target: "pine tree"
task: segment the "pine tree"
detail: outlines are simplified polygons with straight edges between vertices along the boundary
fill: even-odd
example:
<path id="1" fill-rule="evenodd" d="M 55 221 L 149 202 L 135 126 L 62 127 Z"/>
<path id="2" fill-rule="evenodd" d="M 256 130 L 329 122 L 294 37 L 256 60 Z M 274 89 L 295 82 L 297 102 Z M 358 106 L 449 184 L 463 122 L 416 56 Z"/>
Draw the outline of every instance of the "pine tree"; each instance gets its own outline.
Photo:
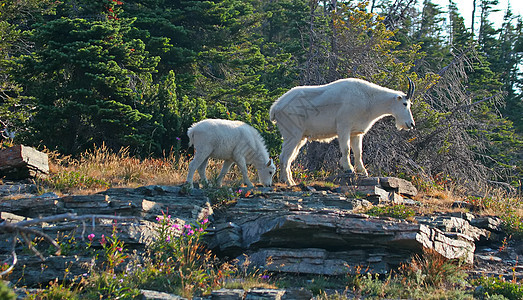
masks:
<path id="1" fill-rule="evenodd" d="M 25 86 L 27 94 L 35 98 L 37 102 L 37 111 L 32 122 L 34 130 L 26 139 L 34 144 L 41 143 L 52 149 L 56 149 L 65 154 L 73 154 L 98 144 L 104 143 L 115 150 L 123 146 L 130 146 L 134 149 L 143 149 L 151 144 L 150 136 L 158 125 L 150 121 L 152 116 L 144 111 L 143 95 L 147 95 L 158 59 L 148 54 L 142 41 L 134 39 L 127 39 L 127 34 L 131 30 L 132 20 L 118 18 L 118 1 L 92 1 L 91 5 L 96 10 L 81 12 L 86 15 L 94 14 L 91 19 L 64 17 L 40 24 L 31 37 L 37 49 L 33 55 L 23 56 L 19 61 L 22 66 L 16 73 L 19 82 Z"/>
<path id="2" fill-rule="evenodd" d="M 15 1 L 5 1 L 0 4 L 0 131 L 5 130 L 0 138 L 6 137 L 13 138 L 15 133 L 21 133 L 27 130 L 26 122 L 31 116 L 34 104 L 31 97 L 24 95 L 22 86 L 15 82 L 12 77 L 12 71 L 20 67 L 13 61 L 16 56 L 29 51 L 29 46 L 24 40 L 25 33 L 29 30 L 33 23 L 44 17 L 45 15 L 53 13 L 54 5 L 50 0 L 28 0 L 23 2 Z"/>
<path id="3" fill-rule="evenodd" d="M 426 54 L 425 61 L 430 64 L 429 69 L 440 69 L 446 62 L 447 64 L 446 54 L 448 50 L 443 37 L 443 27 L 444 18 L 442 17 L 443 13 L 440 7 L 429 0 L 425 0 L 423 6 L 420 25 L 419 29 L 416 35 L 416 41 L 422 45 L 420 50 Z"/>

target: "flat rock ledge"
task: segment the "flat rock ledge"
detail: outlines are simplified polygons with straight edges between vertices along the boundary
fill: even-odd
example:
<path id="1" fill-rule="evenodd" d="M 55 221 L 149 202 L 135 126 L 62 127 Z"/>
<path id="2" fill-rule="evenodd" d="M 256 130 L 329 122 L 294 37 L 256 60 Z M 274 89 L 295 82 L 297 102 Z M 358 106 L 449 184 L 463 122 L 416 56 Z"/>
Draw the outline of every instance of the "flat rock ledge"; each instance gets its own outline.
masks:
<path id="1" fill-rule="evenodd" d="M 292 188 L 260 188 L 244 191 L 234 204 L 214 210 L 203 190 L 194 189 L 187 195 L 180 186 L 146 186 L 134 189 L 126 188 L 115 188 L 97 194 L 59 197 L 52 193 L 36 196 L 32 185 L 15 185 L 0 187 L 0 221 L 14 223 L 28 219 L 50 216 L 65 213 L 128 216 L 135 217 L 134 221 L 118 221 L 119 237 L 125 242 L 127 249 L 139 251 L 144 250 L 154 237 L 157 216 L 167 213 L 182 222 L 195 222 L 208 217 L 211 222 L 208 233 L 205 237 L 207 244 L 219 256 L 244 260 L 261 270 L 305 274 L 337 275 L 360 270 L 367 270 L 374 273 L 386 273 L 427 249 L 431 249 L 449 259 L 461 259 L 468 263 L 473 263 L 476 244 L 483 242 L 499 232 L 499 219 L 471 215 L 441 215 L 415 219 L 411 221 L 373 217 L 357 212 L 371 205 L 376 195 L 342 191 L 341 188 L 321 190 L 312 187 Z M 25 257 L 20 247 L 19 263 L 9 280 L 30 287 L 49 282 L 55 278 L 63 278 L 63 271 L 73 262 L 79 268 L 70 268 L 70 276 L 82 275 L 85 271 L 81 265 L 89 265 L 89 258 L 50 256 L 43 262 L 32 256 Z M 111 235 L 113 222 L 108 221 L 85 224 L 78 222 L 59 222 L 36 228 L 53 237 L 74 232 L 76 240 L 85 239 L 87 234 L 91 233 Z M 0 238 L 0 260 L 10 256 L 10 237 L 4 234 Z M 370 184 L 364 187 L 386 188 L 382 183 L 395 181 L 380 179 L 378 187 L 372 179 L 367 179 Z M 389 200 L 392 193 L 397 196 L 399 191 L 387 190 Z M 359 186 L 345 188 L 353 190 Z"/>
<path id="2" fill-rule="evenodd" d="M 461 232 L 447 232 L 430 225 L 389 218 L 379 218 L 353 212 L 353 207 L 360 207 L 365 200 L 347 199 L 343 194 L 323 192 L 271 192 L 259 194 L 251 198 L 240 198 L 235 206 L 231 207 L 216 217 L 214 230 L 209 237 L 209 245 L 218 253 L 244 261 L 247 254 L 249 263 L 264 270 L 304 274 L 340 275 L 364 269 L 374 273 L 385 273 L 407 261 L 415 254 L 421 254 L 424 249 L 432 249 L 448 259 L 462 259 L 466 262 L 472 264 L 474 259 L 475 239 Z"/>

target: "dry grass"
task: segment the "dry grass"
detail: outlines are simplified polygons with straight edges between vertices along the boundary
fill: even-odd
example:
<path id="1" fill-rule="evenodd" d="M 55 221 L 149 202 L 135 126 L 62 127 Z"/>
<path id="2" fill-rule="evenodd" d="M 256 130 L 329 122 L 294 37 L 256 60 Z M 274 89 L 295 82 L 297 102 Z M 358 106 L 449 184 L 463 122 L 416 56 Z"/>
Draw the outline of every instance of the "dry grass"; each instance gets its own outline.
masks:
<path id="1" fill-rule="evenodd" d="M 431 214 L 435 212 L 445 212 L 449 213 L 452 212 L 461 211 L 464 209 L 454 208 L 453 209 L 452 204 L 457 201 L 462 201 L 463 198 L 452 193 L 452 191 L 435 189 L 431 190 L 422 191 L 415 197 L 413 199 L 423 204 L 419 209 L 419 214 Z"/>
<path id="2" fill-rule="evenodd" d="M 140 159 L 132 156 L 126 147 L 115 153 L 103 145 L 91 151 L 86 152 L 76 159 L 62 156 L 56 153 L 49 153 L 51 173 L 49 179 L 43 182 L 49 183 L 60 177 L 64 181 L 73 176 L 86 178 L 92 181 L 99 181 L 107 184 L 92 185 L 78 184 L 56 189 L 63 192 L 86 194 L 100 191 L 109 187 L 126 187 L 133 188 L 146 185 L 179 185 L 185 183 L 190 159 L 185 153 L 171 153 L 161 158 L 150 158 Z M 205 176 L 212 182 L 216 179 L 221 167 L 222 162 L 210 159 Z M 242 180 L 237 168 L 233 167 L 224 180 L 224 184 L 239 184 Z M 250 177 L 254 178 L 255 170 L 250 167 Z M 194 176 L 197 181 L 198 176 Z"/>
<path id="3" fill-rule="evenodd" d="M 115 153 L 103 145 L 81 155 L 78 159 L 61 156 L 55 153 L 49 153 L 51 174 L 50 179 L 45 181 L 51 190 L 64 193 L 72 193 L 85 194 L 97 192 L 112 187 L 128 187 L 133 188 L 146 185 L 179 185 L 185 183 L 190 157 L 185 153 L 170 153 L 161 158 L 149 158 L 139 159 L 132 156 L 126 147 Z M 413 177 L 413 182 L 418 185 L 423 185 L 418 196 L 413 199 L 424 204 L 418 209 L 418 214 L 431 214 L 435 212 L 451 212 L 464 211 L 464 208 L 455 208 L 451 205 L 458 200 L 471 203 L 478 207 L 477 213 L 492 215 L 498 215 L 510 212 L 511 216 L 522 219 L 523 215 L 523 208 L 520 197 L 508 196 L 495 190 L 480 191 L 483 196 L 479 197 L 467 196 L 459 191 L 459 187 L 446 184 L 427 183 L 419 178 Z M 319 174 L 307 172 L 299 167 L 294 167 L 293 172 L 297 181 L 310 185 L 315 185 L 319 187 L 334 188 L 334 183 L 324 179 L 333 174 L 323 172 Z M 221 168 L 221 162 L 210 159 L 206 174 L 212 185 L 215 181 Z M 241 186 L 241 175 L 237 167 L 233 167 L 224 180 L 224 185 Z M 252 182 L 258 182 L 256 170 L 251 165 L 249 169 Z M 274 179 L 275 187 L 287 187 L 279 183 L 277 175 Z M 199 176 L 194 176 L 197 181 Z"/>

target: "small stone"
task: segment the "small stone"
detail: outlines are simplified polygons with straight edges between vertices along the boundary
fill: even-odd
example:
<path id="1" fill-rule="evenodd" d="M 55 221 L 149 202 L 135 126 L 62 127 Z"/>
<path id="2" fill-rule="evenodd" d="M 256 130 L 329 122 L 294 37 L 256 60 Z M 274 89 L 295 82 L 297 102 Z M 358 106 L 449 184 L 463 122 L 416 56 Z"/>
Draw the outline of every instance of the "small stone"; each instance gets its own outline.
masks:
<path id="1" fill-rule="evenodd" d="M 502 258 L 496 257 L 498 256 L 488 255 L 476 255 L 474 256 L 484 261 L 498 262 L 502 262 L 503 261 Z"/>
<path id="2" fill-rule="evenodd" d="M 275 289 L 260 289 L 256 288 L 248 291 L 245 300 L 281 300 L 285 292 L 285 290 Z"/>
<path id="3" fill-rule="evenodd" d="M 289 288 L 291 289 L 286 289 L 284 294 L 281 299 L 284 300 L 308 300 L 313 299 L 314 296 L 310 290 L 303 288 Z"/>
<path id="4" fill-rule="evenodd" d="M 246 292 L 244 290 L 240 289 L 219 289 L 221 290 L 216 290 L 211 292 L 211 300 L 243 300 L 245 296 Z"/>
<path id="5" fill-rule="evenodd" d="M 149 290 L 140 290 L 142 298 L 140 299 L 145 300 L 181 300 L 186 299 L 179 296 L 162 292 L 155 291 Z"/>
<path id="6" fill-rule="evenodd" d="M 523 270 L 523 265 L 517 265 L 513 267 L 514 271 L 522 272 Z"/>

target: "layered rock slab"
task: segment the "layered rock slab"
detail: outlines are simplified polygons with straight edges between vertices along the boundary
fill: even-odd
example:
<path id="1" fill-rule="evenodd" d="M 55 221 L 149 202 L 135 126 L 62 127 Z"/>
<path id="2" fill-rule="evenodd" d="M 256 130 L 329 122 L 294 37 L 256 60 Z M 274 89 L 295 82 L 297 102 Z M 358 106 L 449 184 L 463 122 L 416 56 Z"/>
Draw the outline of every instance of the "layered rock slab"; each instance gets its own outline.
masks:
<path id="1" fill-rule="evenodd" d="M 15 197 L 1 197 L 0 202 L 1 218 L 15 223 L 17 219 L 40 217 L 64 213 L 89 214 L 100 214 L 136 217 L 136 222 L 118 222 L 119 237 L 132 249 L 143 249 L 154 237 L 155 218 L 165 213 L 184 222 L 194 222 L 203 218 L 211 218 L 212 230 L 205 236 L 209 245 L 217 254 L 231 258 L 248 258 L 251 264 L 270 271 L 313 274 L 336 275 L 363 269 L 377 273 L 386 273 L 403 262 L 408 262 L 414 254 L 422 253 L 423 249 L 432 249 L 448 258 L 459 258 L 472 263 L 475 239 L 488 237 L 488 232 L 472 229 L 467 231 L 455 229 L 468 227 L 472 221 L 461 218 L 452 219 L 452 223 L 428 218 L 411 221 L 372 217 L 357 212 L 371 205 L 367 199 L 352 198 L 350 194 L 305 187 L 303 191 L 292 189 L 263 188 L 251 190 L 238 198 L 236 203 L 213 211 L 209 201 L 202 190 L 192 190 L 190 194 L 183 194 L 181 187 L 165 186 L 147 186 L 135 189 L 112 189 L 93 195 L 19 198 Z M 70 232 L 76 229 L 77 239 L 85 228 L 84 236 L 94 231 L 98 236 L 111 234 L 113 225 L 111 219 L 100 223 L 84 225 L 78 222 L 61 222 L 44 226 L 41 230 L 54 237 L 60 232 Z M 9 252 L 8 246 L 0 252 L 5 253 Z"/>
<path id="2" fill-rule="evenodd" d="M 347 198 L 340 194 L 323 192 L 289 193 L 268 192 L 249 198 L 240 198 L 237 204 L 216 217 L 214 231 L 209 244 L 219 253 L 229 256 L 238 256 L 241 261 L 246 253 L 250 263 L 265 270 L 311 274 L 340 275 L 363 268 L 374 273 L 386 273 L 400 264 L 409 260 L 412 255 L 422 253 L 424 249 L 431 249 L 450 259 L 460 258 L 472 264 L 475 247 L 473 238 L 461 233 L 450 233 L 418 223 L 388 218 L 380 218 L 354 213 L 352 208 L 361 206 L 361 200 Z"/>

